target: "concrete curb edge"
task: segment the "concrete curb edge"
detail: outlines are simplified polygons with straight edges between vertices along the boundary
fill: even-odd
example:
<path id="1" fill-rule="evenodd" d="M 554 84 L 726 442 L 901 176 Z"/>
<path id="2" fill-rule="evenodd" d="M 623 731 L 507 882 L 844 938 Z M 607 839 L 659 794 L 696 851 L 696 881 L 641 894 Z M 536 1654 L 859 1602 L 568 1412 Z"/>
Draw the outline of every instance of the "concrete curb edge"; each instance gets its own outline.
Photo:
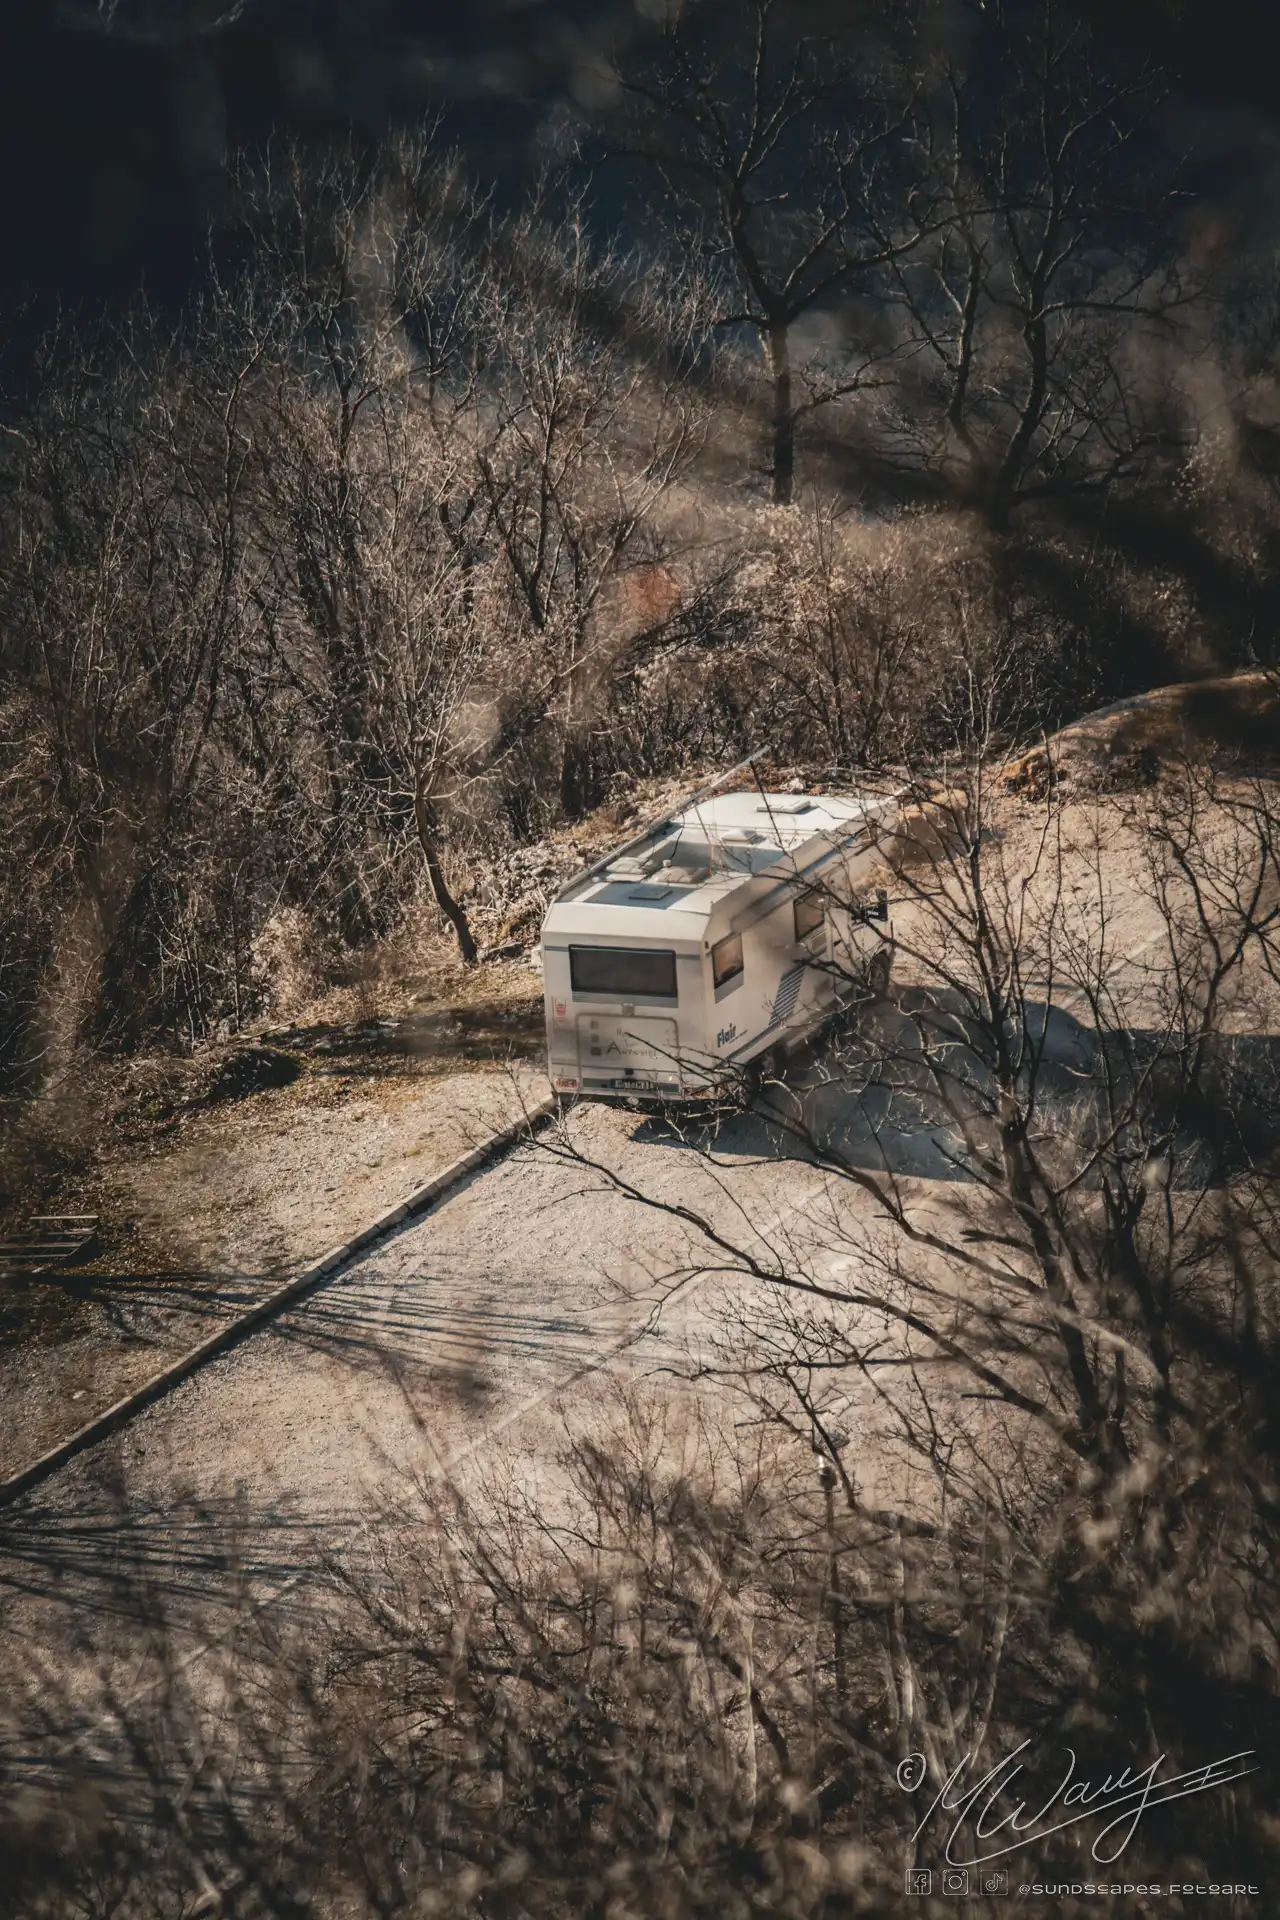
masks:
<path id="1" fill-rule="evenodd" d="M 16 1473 L 0 1481 L 0 1509 L 7 1506 L 54 1473 L 71 1458 L 114 1433 L 150 1405 L 341 1269 L 351 1258 L 385 1236 L 397 1226 L 429 1208 L 482 1165 L 554 1116 L 559 1102 L 549 1096 L 469 1150 L 345 1242 L 327 1251 L 258 1303 L 237 1316 Z"/>

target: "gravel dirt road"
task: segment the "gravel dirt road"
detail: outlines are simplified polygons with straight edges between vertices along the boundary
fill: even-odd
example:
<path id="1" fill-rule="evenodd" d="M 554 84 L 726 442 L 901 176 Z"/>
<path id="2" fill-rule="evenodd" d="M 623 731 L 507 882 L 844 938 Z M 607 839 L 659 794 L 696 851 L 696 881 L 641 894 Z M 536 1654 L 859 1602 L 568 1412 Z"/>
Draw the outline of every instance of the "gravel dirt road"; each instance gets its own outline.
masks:
<path id="1" fill-rule="evenodd" d="M 4 1299 L 15 1323 L 0 1349 L 0 1398 L 8 1414 L 0 1435 L 0 1474 L 14 1472 L 331 1247 L 349 1238 L 538 1097 L 543 1072 L 531 1062 L 426 1070 L 414 1055 L 385 1058 L 371 1074 L 361 1055 L 334 1069 L 321 1056 L 297 1082 L 184 1114 L 165 1135 L 133 1145 L 109 1141 L 92 1173 L 71 1191 L 75 1211 L 97 1211 L 103 1222 L 97 1257 L 70 1269 L 10 1285 Z"/>
<path id="2" fill-rule="evenodd" d="M 124 1554 L 172 1589 L 187 1587 L 203 1599 L 238 1559 L 264 1587 L 295 1576 L 322 1544 L 333 1549 L 427 1476 L 480 1474 L 499 1451 L 532 1488 L 544 1482 L 568 1426 L 591 1427 L 639 1379 L 731 1422 L 742 1409 L 718 1398 L 730 1388 L 675 1380 L 722 1339 L 742 1277 L 724 1273 L 677 1215 L 645 1207 L 616 1188 L 630 1186 L 671 1208 L 698 1211 L 738 1247 L 778 1248 L 817 1274 L 848 1261 L 847 1208 L 862 1204 L 844 1188 L 837 1205 L 819 1169 L 783 1153 L 759 1115 L 734 1117 L 718 1133 L 713 1164 L 652 1119 L 587 1105 L 572 1113 L 567 1138 L 614 1177 L 610 1182 L 533 1144 L 473 1177 L 425 1218 L 408 1225 L 135 1421 L 122 1435 L 67 1467 L 3 1519 L 11 1561 L 24 1581 L 86 1599 Z M 814 1117 L 868 1164 L 892 1166 L 941 1220 L 968 1205 L 964 1183 L 954 1178 L 936 1120 L 904 1084 L 898 1094 L 862 1101 L 825 1082 L 820 1061 L 793 1076 Z M 1159 934 L 1159 921 L 1134 885 L 1139 849 L 1110 829 L 1106 885 L 1122 936 L 1114 951 L 1138 1018 L 1145 993 L 1141 956 Z M 1067 1095 L 1077 1097 L 1082 1058 L 1080 1029 L 1064 1013 L 1052 1026 Z M 875 1413 L 867 1396 L 850 1437 L 864 1474 L 876 1472 Z M 1088 915 L 1089 862 L 1082 854 L 1077 883 Z M 882 1042 L 905 1015 L 881 1007 Z M 1066 822 L 1084 847 L 1090 824 L 1083 814 Z"/>
<path id="3" fill-rule="evenodd" d="M 10 1573 L 91 1606 L 94 1585 L 110 1582 L 124 1555 L 164 1584 L 206 1602 L 218 1567 L 230 1575 L 225 1532 L 240 1517 L 239 1553 L 266 1588 L 342 1540 L 422 1476 L 480 1471 L 499 1439 L 507 1461 L 523 1461 L 530 1484 L 546 1471 L 569 1423 L 584 1421 L 640 1377 L 661 1383 L 711 1349 L 721 1311 L 742 1281 L 706 1270 L 707 1254 L 681 1222 L 639 1205 L 534 1144 L 474 1177 L 433 1213 L 401 1230 L 290 1312 L 148 1410 L 118 1437 L 70 1464 L 3 1518 Z M 714 1168 L 653 1120 L 586 1106 L 571 1115 L 569 1135 L 583 1152 L 660 1200 L 700 1210 L 739 1245 L 765 1247 L 785 1238 L 791 1255 L 821 1265 L 830 1233 L 818 1169 L 777 1157 L 767 1129 L 751 1115 L 730 1120 L 719 1136 Z M 673 1275 L 693 1274 L 671 1294 Z"/>

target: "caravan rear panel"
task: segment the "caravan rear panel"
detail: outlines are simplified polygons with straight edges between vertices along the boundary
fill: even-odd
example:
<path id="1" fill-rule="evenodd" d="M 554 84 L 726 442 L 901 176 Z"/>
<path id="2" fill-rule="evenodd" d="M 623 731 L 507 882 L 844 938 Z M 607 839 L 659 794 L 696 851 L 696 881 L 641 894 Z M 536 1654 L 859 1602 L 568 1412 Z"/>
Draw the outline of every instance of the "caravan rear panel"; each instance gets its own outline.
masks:
<path id="1" fill-rule="evenodd" d="M 870 868 L 875 850 L 874 816 L 889 806 L 884 799 L 731 794 L 669 818 L 571 881 L 547 912 L 542 943 L 550 1074 L 556 1090 L 592 1098 L 665 1102 L 713 1097 L 739 1081 L 744 1068 L 772 1049 L 787 1049 L 820 1026 L 852 989 L 840 974 L 850 959 L 854 974 L 870 949 L 885 955 L 889 927 L 840 906 L 859 870 Z"/>

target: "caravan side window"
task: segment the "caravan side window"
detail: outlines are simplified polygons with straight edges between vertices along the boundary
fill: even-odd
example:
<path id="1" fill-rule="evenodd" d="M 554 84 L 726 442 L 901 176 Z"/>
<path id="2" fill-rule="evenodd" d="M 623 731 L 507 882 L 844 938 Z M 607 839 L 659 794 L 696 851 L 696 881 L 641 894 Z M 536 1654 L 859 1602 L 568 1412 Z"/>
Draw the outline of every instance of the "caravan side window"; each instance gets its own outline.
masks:
<path id="1" fill-rule="evenodd" d="M 738 934 L 731 934 L 717 943 L 711 950 L 714 987 L 718 989 L 743 974 L 744 965 L 742 936 Z"/>
<path id="2" fill-rule="evenodd" d="M 795 939 L 801 942 L 823 926 L 825 915 L 825 904 L 822 894 L 816 891 L 809 891 L 798 895 L 794 904 Z"/>

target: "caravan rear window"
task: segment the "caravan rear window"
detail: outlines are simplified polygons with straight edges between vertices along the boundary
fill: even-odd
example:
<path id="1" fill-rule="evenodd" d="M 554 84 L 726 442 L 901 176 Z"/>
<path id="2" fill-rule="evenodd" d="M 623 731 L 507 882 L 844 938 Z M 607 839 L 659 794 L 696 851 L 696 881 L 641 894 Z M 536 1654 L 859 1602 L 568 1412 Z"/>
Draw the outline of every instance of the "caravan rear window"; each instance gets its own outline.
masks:
<path id="1" fill-rule="evenodd" d="M 572 988 L 575 994 L 605 994 L 624 999 L 642 997 L 677 1000 L 676 955 L 672 951 L 571 946 L 569 950 Z"/>

